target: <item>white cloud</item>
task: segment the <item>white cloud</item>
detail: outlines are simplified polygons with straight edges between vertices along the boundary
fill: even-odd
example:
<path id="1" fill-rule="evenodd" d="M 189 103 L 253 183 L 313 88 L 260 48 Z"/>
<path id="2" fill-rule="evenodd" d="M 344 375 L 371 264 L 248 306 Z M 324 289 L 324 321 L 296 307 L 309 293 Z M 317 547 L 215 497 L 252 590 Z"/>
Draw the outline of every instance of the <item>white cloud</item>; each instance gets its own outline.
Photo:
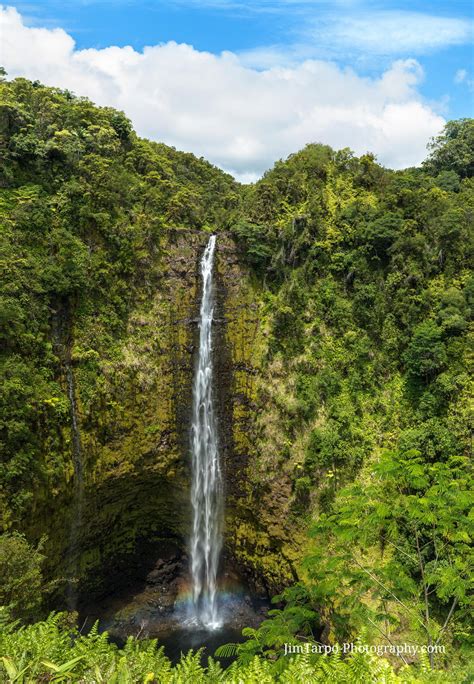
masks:
<path id="1" fill-rule="evenodd" d="M 474 88 L 474 79 L 470 77 L 469 72 L 465 69 L 460 69 L 455 72 L 454 80 L 455 84 L 460 85 L 462 84 L 468 87 L 468 89 L 473 90 Z"/>
<path id="2" fill-rule="evenodd" d="M 473 23 L 469 19 L 437 16 L 426 13 L 412 11 L 364 9 L 363 1 L 356 8 L 357 0 L 345 2 L 344 10 L 334 11 L 334 0 L 331 7 L 325 1 L 317 8 L 311 3 L 305 3 L 301 0 L 294 0 L 294 9 L 289 14 L 289 0 L 270 0 L 275 9 L 284 7 L 292 22 L 287 32 L 293 41 L 250 49 L 240 55 L 246 65 L 258 68 L 267 68 L 277 64 L 298 64 L 304 59 L 339 59 L 374 65 L 397 57 L 426 55 L 452 46 L 468 44 L 473 38 Z"/>
<path id="3" fill-rule="evenodd" d="M 424 54 L 443 48 L 467 43 L 472 37 L 472 23 L 466 19 L 450 17 L 442 17 L 419 12 L 392 10 L 381 10 L 328 17 L 307 33 L 315 39 L 331 45 L 335 51 L 340 48 L 378 55 Z"/>
<path id="4" fill-rule="evenodd" d="M 422 100 L 417 89 L 423 75 L 420 65 L 414 60 L 395 61 L 379 78 L 360 77 L 354 70 L 321 60 L 308 60 L 296 65 L 257 70 L 248 66 L 235 54 L 228 52 L 217 55 L 198 51 L 188 45 L 171 42 L 146 48 L 140 53 L 130 47 L 77 50 L 71 37 L 63 30 L 26 27 L 16 9 L 0 7 L 1 62 L 11 77 L 21 75 L 86 95 L 99 104 L 113 106 L 126 111 L 140 134 L 204 156 L 214 163 L 246 180 L 254 178 L 279 159 L 303 147 L 306 143 L 320 141 L 338 148 L 349 146 L 357 153 L 375 152 L 383 164 L 397 168 L 418 164 L 425 157 L 427 140 L 440 131 L 445 121 Z"/>

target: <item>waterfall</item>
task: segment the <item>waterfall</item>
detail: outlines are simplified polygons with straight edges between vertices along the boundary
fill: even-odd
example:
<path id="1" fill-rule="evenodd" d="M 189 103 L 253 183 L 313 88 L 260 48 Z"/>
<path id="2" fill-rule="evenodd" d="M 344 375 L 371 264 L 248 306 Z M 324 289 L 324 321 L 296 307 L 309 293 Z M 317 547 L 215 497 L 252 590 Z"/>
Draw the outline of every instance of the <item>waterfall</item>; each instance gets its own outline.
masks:
<path id="1" fill-rule="evenodd" d="M 217 596 L 217 574 L 222 543 L 222 524 L 223 504 L 222 481 L 219 460 L 218 438 L 213 396 L 212 331 L 214 304 L 212 275 L 216 236 L 211 236 L 201 260 L 202 292 L 199 323 L 199 354 L 194 377 L 191 441 L 192 461 L 192 475 L 191 498 L 193 517 L 190 551 L 191 559 L 192 600 L 193 622 L 209 629 L 218 628 L 222 621 L 219 615 Z"/>
<path id="2" fill-rule="evenodd" d="M 77 607 L 78 593 L 77 586 L 79 570 L 80 536 L 84 506 L 84 478 L 83 451 L 81 437 L 74 375 L 71 358 L 72 338 L 72 318 L 69 300 L 59 297 L 55 302 L 51 326 L 54 351 L 57 356 L 65 375 L 69 405 L 69 410 L 71 433 L 71 453 L 73 465 L 73 493 L 70 502 L 71 515 L 69 529 L 69 539 L 65 554 L 65 561 L 67 578 L 66 589 L 66 602 L 69 610 L 74 611 Z"/>
<path id="3" fill-rule="evenodd" d="M 68 553 L 70 578 L 67 584 L 66 598 L 69 611 L 77 609 L 77 578 L 78 572 L 79 536 L 82 520 L 84 490 L 82 453 L 82 446 L 78 422 L 78 415 L 76 401 L 74 377 L 70 361 L 68 359 L 65 364 L 68 396 L 70 409 L 72 437 L 72 452 L 74 471 L 74 494 Z"/>

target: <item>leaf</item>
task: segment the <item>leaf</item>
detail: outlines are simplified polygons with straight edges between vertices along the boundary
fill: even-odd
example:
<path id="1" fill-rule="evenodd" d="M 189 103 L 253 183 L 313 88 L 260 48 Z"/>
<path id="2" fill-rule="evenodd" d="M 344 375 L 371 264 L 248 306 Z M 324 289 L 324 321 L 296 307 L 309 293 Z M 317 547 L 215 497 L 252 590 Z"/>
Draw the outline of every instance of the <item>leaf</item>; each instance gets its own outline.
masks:
<path id="1" fill-rule="evenodd" d="M 11 658 L 7 656 L 3 656 L 1 659 L 3 663 L 8 675 L 13 682 L 20 677 L 26 670 L 28 668 L 25 668 L 20 672 Z"/>
<path id="2" fill-rule="evenodd" d="M 85 656 L 78 656 L 61 665 L 57 665 L 49 661 L 40 661 L 43 665 L 57 674 L 63 674 L 72 670 L 77 663 L 81 660 L 83 660 Z"/>
<path id="3" fill-rule="evenodd" d="M 227 643 L 229 644 L 224 644 L 219 647 L 215 650 L 215 657 L 222 657 L 227 658 L 235 656 L 238 652 L 240 644 L 234 643 Z"/>

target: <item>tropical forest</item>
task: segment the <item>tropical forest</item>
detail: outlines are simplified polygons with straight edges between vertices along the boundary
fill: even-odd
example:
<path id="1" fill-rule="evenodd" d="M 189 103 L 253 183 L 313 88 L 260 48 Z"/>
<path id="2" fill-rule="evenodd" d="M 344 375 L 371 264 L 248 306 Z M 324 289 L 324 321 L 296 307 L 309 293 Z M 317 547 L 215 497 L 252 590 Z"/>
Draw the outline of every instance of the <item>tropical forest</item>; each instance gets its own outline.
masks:
<path id="1" fill-rule="evenodd" d="M 472 643 L 472 441 L 474 120 L 452 119 L 429 144 L 422 165 L 393 172 L 368 152 L 362 156 L 315 142 L 277 162 L 257 182 L 245 184 L 199 157 L 137 136 L 126 114 L 67 91 L 23 78 L 10 79 L 2 69 L 0 90 L 1 367 L 0 552 L 0 683 L 180 684 L 467 683 L 474 677 Z"/>

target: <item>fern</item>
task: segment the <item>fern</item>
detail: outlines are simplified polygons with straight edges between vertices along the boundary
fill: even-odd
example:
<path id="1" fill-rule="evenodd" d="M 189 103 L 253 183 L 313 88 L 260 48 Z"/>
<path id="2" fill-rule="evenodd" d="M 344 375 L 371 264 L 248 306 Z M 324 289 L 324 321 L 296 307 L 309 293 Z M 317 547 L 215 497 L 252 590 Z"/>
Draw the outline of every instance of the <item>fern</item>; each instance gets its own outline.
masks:
<path id="1" fill-rule="evenodd" d="M 189 651 L 186 655 L 182 655 L 181 659 L 177 666 L 174 669 L 174 678 L 172 681 L 178 684 L 187 684 L 188 682 L 192 682 L 198 684 L 205 681 L 205 671 L 200 662 L 202 657 L 203 649 L 199 649 L 197 652 Z"/>
<path id="2" fill-rule="evenodd" d="M 314 684 L 321 680 L 318 677 L 314 664 L 306 653 L 296 658 L 291 659 L 289 666 L 284 670 L 284 678 L 285 684 Z"/>
<path id="3" fill-rule="evenodd" d="M 239 648 L 240 644 L 234 643 L 228 643 L 222 645 L 216 649 L 215 654 L 218 657 L 228 658 L 237 655 Z"/>
<path id="4" fill-rule="evenodd" d="M 225 672 L 219 663 L 211 658 L 210 658 L 207 665 L 206 677 L 206 681 L 210 684 L 220 684 L 221 682 L 225 682 Z"/>
<path id="5" fill-rule="evenodd" d="M 67 614 L 52 614 L 44 621 L 28 626 L 9 625 L 0 631 L 0 684 L 36 684 L 41 681 L 62 682 L 76 682 L 83 684 L 271 684 L 430 684 L 456 684 L 461 681 L 469 681 L 469 674 L 460 665 L 454 673 L 430 670 L 427 658 L 422 655 L 418 666 L 406 666 L 397 673 L 386 659 L 364 652 L 355 652 L 343 658 L 339 651 L 329 655 L 312 653 L 283 657 L 282 650 L 268 644 L 278 638 L 273 624 L 264 628 L 244 630 L 248 639 L 242 643 L 222 645 L 216 652 L 217 657 L 237 657 L 225 671 L 216 660 L 210 659 L 206 667 L 202 666 L 202 650 L 182 655 L 180 662 L 174 668 L 156 640 L 128 639 L 123 650 L 111 643 L 105 634 L 99 634 L 97 625 L 86 635 L 79 635 L 69 622 Z"/>

